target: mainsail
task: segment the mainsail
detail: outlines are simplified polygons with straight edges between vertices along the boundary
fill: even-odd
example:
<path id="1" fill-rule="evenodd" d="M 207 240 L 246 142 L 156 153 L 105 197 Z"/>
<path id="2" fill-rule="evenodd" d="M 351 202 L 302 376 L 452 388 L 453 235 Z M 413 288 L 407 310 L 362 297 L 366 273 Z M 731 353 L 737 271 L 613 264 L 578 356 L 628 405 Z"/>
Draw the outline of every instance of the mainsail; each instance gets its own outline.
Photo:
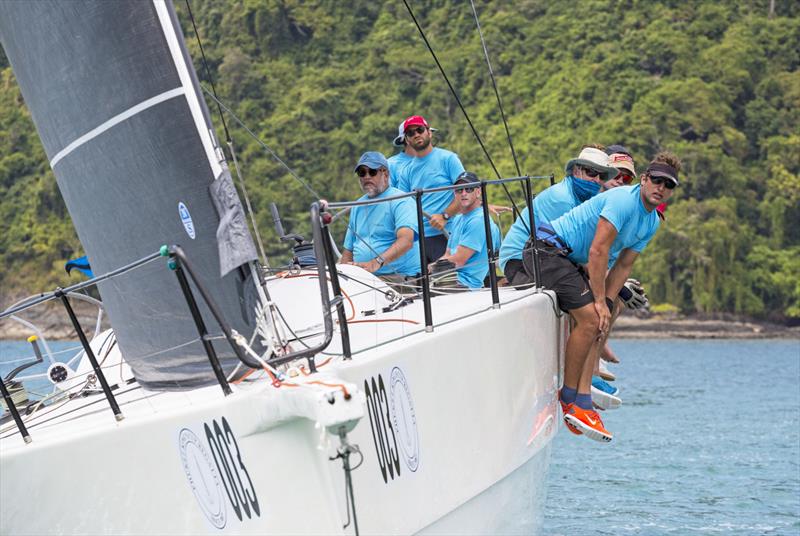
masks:
<path id="1" fill-rule="evenodd" d="M 95 274 L 102 274 L 158 250 L 161 244 L 181 244 L 199 277 L 233 328 L 248 337 L 255 329 L 256 284 L 246 263 L 256 258 L 255 248 L 243 217 L 243 211 L 211 126 L 209 115 L 171 3 L 158 0 L 151 2 L 112 2 L 102 0 L 79 2 L 48 1 L 0 3 L 0 41 L 12 66 L 78 234 Z M 140 384 L 155 389 L 184 389 L 216 381 L 174 274 L 160 261 L 99 284 L 99 290 L 119 344 Z M 218 352 L 226 373 L 237 363 L 231 350 L 219 345 Z M 202 311 L 212 332 L 216 324 L 202 302 Z"/>

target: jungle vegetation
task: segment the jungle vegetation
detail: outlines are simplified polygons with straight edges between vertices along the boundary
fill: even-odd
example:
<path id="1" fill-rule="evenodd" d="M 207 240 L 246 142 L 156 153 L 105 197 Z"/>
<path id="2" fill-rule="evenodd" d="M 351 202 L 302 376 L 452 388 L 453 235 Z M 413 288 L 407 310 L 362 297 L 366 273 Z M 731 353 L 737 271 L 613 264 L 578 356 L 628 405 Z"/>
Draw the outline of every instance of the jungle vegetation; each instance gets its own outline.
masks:
<path id="1" fill-rule="evenodd" d="M 653 303 L 673 306 L 686 313 L 733 313 L 785 321 L 800 317 L 800 6 L 789 0 L 642 0 L 520 1 L 478 1 L 476 5 L 523 174 L 563 176 L 563 165 L 587 143 L 622 143 L 632 150 L 640 170 L 658 150 L 671 150 L 683 159 L 682 184 L 670 201 L 665 224 L 634 267 L 634 276 L 644 282 Z M 495 176 L 401 1 L 190 0 L 210 71 L 220 98 L 319 195 L 330 200 L 354 199 L 361 194 L 351 168 L 365 149 L 393 153 L 391 142 L 403 117 L 421 113 L 438 129 L 437 144 L 458 153 L 467 168 L 488 179 Z M 0 301 L 7 304 L 11 296 L 70 283 L 62 264 L 83 253 L 7 59 L 0 54 Z M 517 175 L 468 1 L 409 1 L 502 176 Z M 268 203 L 277 202 L 288 228 L 307 234 L 308 206 L 314 197 L 227 115 L 226 119 L 267 248 L 275 265 L 285 262 L 289 252 L 275 240 Z M 184 0 L 175 2 L 201 83 L 210 86 Z M 212 100 L 208 102 L 221 141 L 226 137 Z M 493 203 L 509 204 L 498 187 L 490 195 Z M 505 231 L 512 221 L 508 215 L 500 221 Z M 524 203 L 521 191 L 515 190 L 517 205 Z"/>

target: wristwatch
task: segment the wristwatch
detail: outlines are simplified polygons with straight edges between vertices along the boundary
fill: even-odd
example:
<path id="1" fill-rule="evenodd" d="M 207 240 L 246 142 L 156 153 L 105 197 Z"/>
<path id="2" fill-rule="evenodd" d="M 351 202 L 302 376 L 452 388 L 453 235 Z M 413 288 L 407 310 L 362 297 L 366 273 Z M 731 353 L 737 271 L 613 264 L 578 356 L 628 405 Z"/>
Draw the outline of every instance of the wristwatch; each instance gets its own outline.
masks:
<path id="1" fill-rule="evenodd" d="M 442 216 L 445 221 L 448 221 L 450 219 L 450 215 L 448 213 L 444 212 L 443 214 L 442 212 Z"/>
<path id="2" fill-rule="evenodd" d="M 380 265 L 378 266 L 382 268 L 386 261 L 385 260 L 381 255 L 379 255 L 375 258 L 376 262 Z"/>

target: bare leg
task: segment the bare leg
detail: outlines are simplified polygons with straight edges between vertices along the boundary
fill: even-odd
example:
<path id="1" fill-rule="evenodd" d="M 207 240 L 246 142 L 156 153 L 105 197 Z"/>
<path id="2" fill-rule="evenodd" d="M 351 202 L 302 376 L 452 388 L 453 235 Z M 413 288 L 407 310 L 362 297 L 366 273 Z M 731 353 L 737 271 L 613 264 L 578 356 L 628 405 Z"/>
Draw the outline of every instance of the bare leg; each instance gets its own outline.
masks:
<path id="1" fill-rule="evenodd" d="M 596 351 L 592 353 L 593 346 L 597 339 L 599 332 L 599 320 L 593 302 L 585 306 L 569 311 L 570 314 L 575 321 L 575 325 L 570 334 L 565 351 L 565 362 L 564 385 L 569 388 L 576 389 L 581 393 L 590 394 L 591 374 L 587 386 L 580 385 L 583 369 L 590 355 L 596 355 Z"/>
<path id="2" fill-rule="evenodd" d="M 591 385 L 592 376 L 598 374 L 599 370 L 599 361 L 604 348 L 606 347 L 608 338 L 615 321 L 621 312 L 622 306 L 621 300 L 616 299 L 612 311 L 612 315 L 608 331 L 598 337 L 596 342 L 592 347 L 590 354 L 591 358 L 589 360 L 592 365 L 591 367 L 587 365 L 583 370 L 578 384 L 582 386 L 588 383 L 590 389 Z"/>

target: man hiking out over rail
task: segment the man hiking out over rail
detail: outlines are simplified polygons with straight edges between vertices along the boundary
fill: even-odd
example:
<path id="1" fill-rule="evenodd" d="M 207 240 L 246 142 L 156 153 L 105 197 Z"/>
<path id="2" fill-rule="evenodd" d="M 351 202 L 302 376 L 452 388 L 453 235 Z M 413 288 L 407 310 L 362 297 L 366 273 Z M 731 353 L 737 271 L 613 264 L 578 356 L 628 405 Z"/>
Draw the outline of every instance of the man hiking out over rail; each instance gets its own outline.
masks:
<path id="1" fill-rule="evenodd" d="M 604 426 L 592 404 L 591 379 L 597 345 L 602 343 L 609 328 L 613 302 L 629 275 L 636 259 L 655 234 L 661 222 L 655 208 L 669 199 L 678 183 L 680 160 L 670 153 L 661 152 L 649 164 L 638 185 L 618 187 L 596 196 L 546 225 L 537 227 L 536 240 L 540 253 L 542 285 L 556 292 L 560 307 L 571 315 L 576 323 L 566 344 L 564 383 L 560 396 L 565 421 L 570 430 L 595 440 L 609 442 L 614 437 Z M 526 244 L 522 267 L 529 274 L 533 274 L 532 244 Z M 616 262 L 608 269 L 609 258 L 615 258 Z"/>

